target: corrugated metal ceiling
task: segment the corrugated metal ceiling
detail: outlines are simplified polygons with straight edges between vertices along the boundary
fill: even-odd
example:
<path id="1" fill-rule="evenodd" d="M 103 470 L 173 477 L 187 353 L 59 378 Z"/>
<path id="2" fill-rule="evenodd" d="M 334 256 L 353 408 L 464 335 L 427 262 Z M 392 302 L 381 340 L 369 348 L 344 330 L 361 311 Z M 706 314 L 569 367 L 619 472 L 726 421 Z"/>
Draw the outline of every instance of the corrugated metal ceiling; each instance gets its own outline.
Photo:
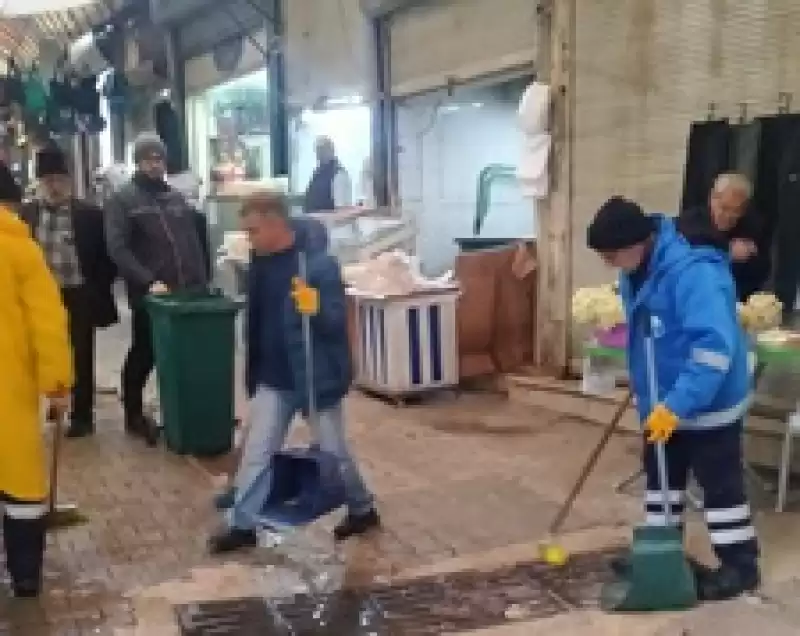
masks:
<path id="1" fill-rule="evenodd" d="M 44 40 L 54 40 L 65 46 L 87 32 L 93 27 L 103 23 L 125 4 L 125 0 L 99 0 L 68 10 L 42 13 L 27 17 L 4 18 L 0 17 L 0 54 L 13 57 L 25 66 L 38 58 L 39 43 Z"/>

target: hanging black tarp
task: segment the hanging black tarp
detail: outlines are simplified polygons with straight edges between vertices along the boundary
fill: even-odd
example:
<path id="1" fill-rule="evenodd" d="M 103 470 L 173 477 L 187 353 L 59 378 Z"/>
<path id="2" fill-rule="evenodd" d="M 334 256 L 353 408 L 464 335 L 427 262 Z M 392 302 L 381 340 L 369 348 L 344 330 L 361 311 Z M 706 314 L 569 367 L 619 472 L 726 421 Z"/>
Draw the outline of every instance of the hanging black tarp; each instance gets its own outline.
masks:
<path id="1" fill-rule="evenodd" d="M 710 191 L 717 176 L 727 170 L 729 166 L 731 127 L 727 120 L 714 120 L 702 122 L 696 122 L 691 125 L 687 148 L 687 157 L 685 167 L 683 192 L 680 209 L 684 210 L 706 204 Z"/>

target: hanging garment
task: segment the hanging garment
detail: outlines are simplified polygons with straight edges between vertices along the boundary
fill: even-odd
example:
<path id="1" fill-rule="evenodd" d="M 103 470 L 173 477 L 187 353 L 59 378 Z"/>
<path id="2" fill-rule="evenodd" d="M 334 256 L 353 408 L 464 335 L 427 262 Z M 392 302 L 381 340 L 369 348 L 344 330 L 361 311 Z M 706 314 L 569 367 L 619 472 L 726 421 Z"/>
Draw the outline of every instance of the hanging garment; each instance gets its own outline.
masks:
<path id="1" fill-rule="evenodd" d="M 78 80 L 77 84 L 76 109 L 79 114 L 96 118 L 100 116 L 100 96 L 97 87 L 97 76 L 92 74 L 86 74 Z"/>
<path id="2" fill-rule="evenodd" d="M 164 143 L 167 149 L 167 170 L 168 174 L 180 173 L 186 169 L 183 159 L 183 136 L 179 118 L 170 101 L 164 100 L 154 105 L 154 119 L 156 131 Z"/>
<path id="3" fill-rule="evenodd" d="M 794 309 L 800 277 L 800 253 L 797 248 L 800 243 L 800 116 L 795 120 L 786 120 L 783 131 L 789 135 L 784 138 L 784 146 L 778 166 L 777 201 L 777 220 L 775 228 L 775 259 L 774 282 L 776 295 L 783 304 L 786 313 Z"/>
<path id="4" fill-rule="evenodd" d="M 39 121 L 46 115 L 48 106 L 48 97 L 44 82 L 37 72 L 31 71 L 26 75 L 24 84 L 25 106 L 26 115 L 32 120 Z"/>
<path id="5" fill-rule="evenodd" d="M 764 223 L 765 239 L 771 247 L 778 219 L 778 196 L 781 167 L 788 143 L 794 137 L 794 131 L 800 130 L 800 114 L 788 114 L 757 118 L 761 131 L 758 158 L 758 166 L 753 199 L 754 205 L 759 211 Z"/>
<path id="6" fill-rule="evenodd" d="M 754 186 L 757 180 L 760 142 L 761 136 L 761 122 L 756 120 L 748 123 L 742 123 L 731 126 L 731 134 L 729 150 L 729 170 L 745 175 Z"/>
<path id="7" fill-rule="evenodd" d="M 729 165 L 729 152 L 731 133 L 731 127 L 727 119 L 702 122 L 694 122 L 691 126 L 687 148 L 687 156 L 684 174 L 684 184 L 680 210 L 705 204 L 716 177 L 727 170 Z"/>

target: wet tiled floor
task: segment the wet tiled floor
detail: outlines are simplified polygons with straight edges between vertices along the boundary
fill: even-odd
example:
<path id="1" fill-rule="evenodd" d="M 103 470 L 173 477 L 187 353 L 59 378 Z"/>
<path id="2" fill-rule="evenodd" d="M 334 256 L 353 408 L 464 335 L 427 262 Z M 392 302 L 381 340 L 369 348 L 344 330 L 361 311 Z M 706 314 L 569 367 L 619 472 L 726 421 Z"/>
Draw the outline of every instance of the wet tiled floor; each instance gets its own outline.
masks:
<path id="1" fill-rule="evenodd" d="M 378 496 L 385 529 L 367 538 L 347 544 L 327 566 L 333 588 L 372 589 L 371 597 L 400 617 L 414 604 L 403 605 L 403 588 L 423 590 L 417 595 L 440 606 L 419 629 L 441 629 L 442 622 L 453 621 L 452 629 L 479 629 L 482 635 L 607 634 L 678 636 L 693 628 L 691 621 L 703 621 L 703 611 L 680 617 L 631 619 L 601 615 L 589 608 L 573 610 L 593 594 L 575 595 L 562 585 L 565 572 L 524 574 L 560 500 L 566 495 L 580 465 L 599 436 L 597 428 L 505 402 L 497 397 L 468 395 L 400 409 L 356 395 L 348 400 L 349 434 L 366 478 Z M 218 522 L 209 499 L 227 462 L 193 463 L 123 436 L 117 402 L 107 395 L 99 401 L 100 431 L 95 439 L 66 441 L 61 483 L 63 497 L 78 504 L 90 523 L 51 535 L 47 558 L 47 592 L 39 603 L 23 603 L 7 598 L 6 586 L 0 583 L 0 635 L 45 636 L 53 635 L 179 636 L 176 608 L 251 597 L 282 605 L 287 614 L 314 616 L 306 598 L 308 575 L 292 565 L 309 559 L 309 545 L 327 557 L 333 554 L 329 518 L 307 531 L 283 559 L 264 549 L 226 561 L 207 557 L 205 539 Z M 637 467 L 638 443 L 623 438 L 612 441 L 568 522 L 565 542 L 578 554 L 621 542 L 639 514 L 638 498 L 615 494 L 612 486 Z M 800 525 L 796 512 L 779 517 L 760 515 L 769 584 L 792 581 L 800 563 L 794 552 Z M 123 347 L 117 331 L 101 340 L 101 384 L 114 384 Z M 759 613 L 791 625 L 800 591 L 785 586 Z M 521 590 L 548 589 L 542 604 L 550 618 L 536 618 Z M 505 585 L 496 573 L 515 569 L 528 584 Z M 725 615 L 754 613 L 751 605 L 739 601 Z M 480 610 L 455 612 L 453 599 L 465 599 Z M 466 597 L 454 591 L 458 577 L 475 587 Z M 587 571 L 577 577 L 590 587 L 594 577 Z M 349 603 L 337 604 L 344 615 Z"/>

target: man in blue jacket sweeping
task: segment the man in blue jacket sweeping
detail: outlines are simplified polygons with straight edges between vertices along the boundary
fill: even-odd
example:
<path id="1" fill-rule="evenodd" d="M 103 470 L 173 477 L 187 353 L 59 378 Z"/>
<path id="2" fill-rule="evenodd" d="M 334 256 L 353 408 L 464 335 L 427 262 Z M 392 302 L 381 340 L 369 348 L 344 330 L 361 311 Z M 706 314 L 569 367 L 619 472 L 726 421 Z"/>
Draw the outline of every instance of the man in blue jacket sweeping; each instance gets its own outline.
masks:
<path id="1" fill-rule="evenodd" d="M 234 485 L 225 529 L 211 538 L 210 551 L 219 554 L 256 545 L 255 520 L 270 490 L 270 482 L 262 478 L 267 473 L 273 456 L 282 449 L 292 420 L 298 411 L 308 415 L 309 401 L 306 378 L 309 372 L 313 375 L 317 417 L 308 419 L 320 449 L 338 458 L 349 513 L 333 532 L 339 540 L 362 534 L 380 524 L 373 497 L 366 487 L 351 455 L 345 438 L 342 401 L 349 390 L 352 376 L 344 288 L 339 263 L 327 251 L 327 230 L 316 220 L 290 218 L 287 200 L 280 194 L 264 193 L 254 196 L 245 203 L 242 212 L 242 222 L 249 235 L 253 251 L 248 287 L 246 383 L 250 398 L 250 427 Z M 310 370 L 306 364 L 302 322 L 305 315 L 310 318 L 313 361 Z M 306 265 L 301 273 L 301 259 Z"/>
<path id="2" fill-rule="evenodd" d="M 745 492 L 742 443 L 744 418 L 748 409 L 752 384 L 747 359 L 747 343 L 736 314 L 736 292 L 726 255 L 709 247 L 693 247 L 677 232 L 673 220 L 659 215 L 646 215 L 635 202 L 616 196 L 603 204 L 587 230 L 587 244 L 609 265 L 620 270 L 620 286 L 629 328 L 627 356 L 631 386 L 647 438 L 644 455 L 646 475 L 646 523 L 663 526 L 666 522 L 653 443 L 666 442 L 671 518 L 682 518 L 689 471 L 704 491 L 704 513 L 711 541 L 720 564 L 716 570 L 693 563 L 700 600 L 724 600 L 755 589 L 760 583 L 758 542 Z M 616 563 L 617 570 L 625 570 L 627 563 Z"/>

